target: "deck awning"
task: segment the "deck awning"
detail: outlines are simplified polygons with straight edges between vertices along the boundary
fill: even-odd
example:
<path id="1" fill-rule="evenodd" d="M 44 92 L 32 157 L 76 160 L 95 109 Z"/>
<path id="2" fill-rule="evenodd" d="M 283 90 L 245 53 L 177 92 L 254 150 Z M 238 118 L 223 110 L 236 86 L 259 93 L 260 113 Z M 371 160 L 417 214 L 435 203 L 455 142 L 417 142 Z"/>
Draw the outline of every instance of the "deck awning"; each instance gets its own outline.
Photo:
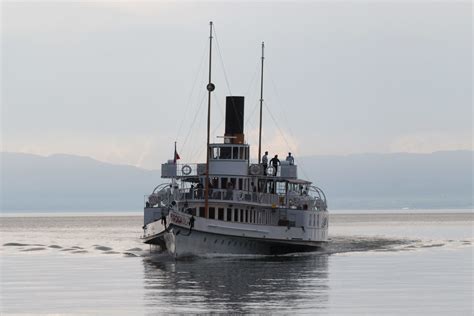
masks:
<path id="1" fill-rule="evenodd" d="M 287 182 L 290 183 L 294 184 L 309 185 L 312 183 L 310 182 L 305 180 L 297 179 L 288 179 Z"/>

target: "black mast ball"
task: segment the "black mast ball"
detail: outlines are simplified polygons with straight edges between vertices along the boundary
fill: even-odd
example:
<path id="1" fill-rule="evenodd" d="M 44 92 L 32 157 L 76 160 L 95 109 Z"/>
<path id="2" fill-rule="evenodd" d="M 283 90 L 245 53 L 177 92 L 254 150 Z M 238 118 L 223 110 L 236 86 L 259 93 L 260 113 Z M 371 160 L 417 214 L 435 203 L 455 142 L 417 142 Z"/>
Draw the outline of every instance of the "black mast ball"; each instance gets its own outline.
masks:
<path id="1" fill-rule="evenodd" d="M 210 92 L 211 92 L 215 90 L 215 85 L 213 83 L 209 83 L 207 86 L 207 90 Z"/>

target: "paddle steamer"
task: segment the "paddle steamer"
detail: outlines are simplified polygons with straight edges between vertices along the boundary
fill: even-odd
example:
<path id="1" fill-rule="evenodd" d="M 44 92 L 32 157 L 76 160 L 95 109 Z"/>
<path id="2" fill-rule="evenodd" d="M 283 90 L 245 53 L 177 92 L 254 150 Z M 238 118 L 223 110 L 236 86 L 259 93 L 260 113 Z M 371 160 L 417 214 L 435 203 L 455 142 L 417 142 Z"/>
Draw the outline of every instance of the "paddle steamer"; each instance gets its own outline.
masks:
<path id="1" fill-rule="evenodd" d="M 226 96 L 225 133 L 221 143 L 210 143 L 210 122 L 211 94 L 215 88 L 211 81 L 212 27 L 211 21 L 210 42 L 208 96 L 208 126 L 206 163 L 178 163 L 176 148 L 174 158 L 161 165 L 161 177 L 169 181 L 154 188 L 151 194 L 145 197 L 143 241 L 171 254 L 176 257 L 215 254 L 282 254 L 295 252 L 314 251 L 324 246 L 328 239 L 328 214 L 326 197 L 323 191 L 309 181 L 298 178 L 297 165 L 291 161 L 282 161 L 277 168 L 261 163 L 261 136 L 263 89 L 263 42 L 262 46 L 262 60 L 258 162 L 250 163 L 250 147 L 244 137 L 244 96 Z"/>

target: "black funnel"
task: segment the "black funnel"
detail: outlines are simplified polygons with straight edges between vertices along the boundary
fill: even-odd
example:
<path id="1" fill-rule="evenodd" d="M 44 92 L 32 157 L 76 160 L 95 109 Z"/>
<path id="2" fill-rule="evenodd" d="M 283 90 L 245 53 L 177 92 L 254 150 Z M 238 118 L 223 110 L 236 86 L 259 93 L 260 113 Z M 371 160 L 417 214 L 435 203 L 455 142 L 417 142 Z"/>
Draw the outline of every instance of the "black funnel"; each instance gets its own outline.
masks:
<path id="1" fill-rule="evenodd" d="M 244 96 L 226 96 L 226 105 L 225 136 L 235 136 L 243 134 L 244 122 Z"/>

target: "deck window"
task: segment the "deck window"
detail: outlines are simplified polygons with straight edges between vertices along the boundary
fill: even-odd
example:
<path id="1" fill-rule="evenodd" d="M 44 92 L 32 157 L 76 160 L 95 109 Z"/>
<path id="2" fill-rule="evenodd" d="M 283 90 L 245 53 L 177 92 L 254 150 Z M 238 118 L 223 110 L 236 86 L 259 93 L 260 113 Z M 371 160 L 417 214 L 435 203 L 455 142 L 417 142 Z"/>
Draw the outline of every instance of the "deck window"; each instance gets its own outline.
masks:
<path id="1" fill-rule="evenodd" d="M 226 217 L 226 221 L 232 221 L 232 210 L 231 208 L 227 208 Z"/>
<path id="2" fill-rule="evenodd" d="M 239 155 L 238 157 L 239 149 L 239 147 L 233 147 L 233 153 L 232 158 L 234 159 L 238 159 Z"/>
<path id="3" fill-rule="evenodd" d="M 230 159 L 232 154 L 232 147 L 221 147 L 220 150 L 220 159 Z"/>
<path id="4" fill-rule="evenodd" d="M 221 180 L 221 187 L 219 188 L 223 189 L 226 189 L 227 187 L 228 178 L 226 177 L 222 177 Z"/>
<path id="5" fill-rule="evenodd" d="M 212 188 L 218 188 L 219 178 L 215 177 L 213 177 L 211 182 Z"/>
<path id="6" fill-rule="evenodd" d="M 279 194 L 285 194 L 286 192 L 286 183 L 284 182 L 277 182 L 276 185 L 276 193 Z"/>
<path id="7" fill-rule="evenodd" d="M 214 207 L 210 207 L 209 210 L 209 218 L 211 219 L 215 219 L 215 209 Z"/>
<path id="8" fill-rule="evenodd" d="M 239 153 L 239 158 L 240 160 L 244 160 L 245 158 L 245 148 L 243 147 L 241 147 Z"/>
<path id="9" fill-rule="evenodd" d="M 224 209 L 222 208 L 218 208 L 218 220 L 224 220 Z"/>

